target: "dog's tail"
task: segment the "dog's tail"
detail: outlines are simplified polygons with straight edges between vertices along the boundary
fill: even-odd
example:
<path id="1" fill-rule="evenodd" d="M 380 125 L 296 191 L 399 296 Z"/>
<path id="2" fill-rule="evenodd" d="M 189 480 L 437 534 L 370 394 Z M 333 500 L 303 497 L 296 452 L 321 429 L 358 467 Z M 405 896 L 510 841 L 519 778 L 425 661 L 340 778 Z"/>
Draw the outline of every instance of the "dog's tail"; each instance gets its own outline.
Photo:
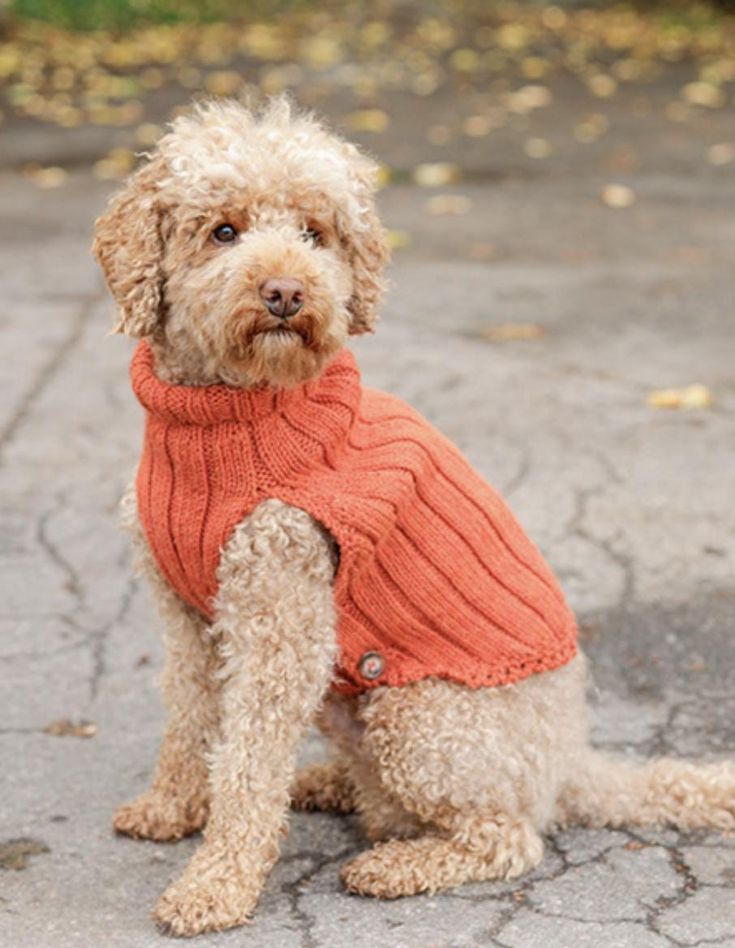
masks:
<path id="1" fill-rule="evenodd" d="M 559 795 L 559 820 L 563 825 L 581 824 L 598 827 L 606 826 L 669 825 L 684 830 L 703 828 L 735 830 L 735 763 L 727 762 L 699 764 L 667 758 L 656 759 L 640 765 L 609 758 L 591 750 Z"/>

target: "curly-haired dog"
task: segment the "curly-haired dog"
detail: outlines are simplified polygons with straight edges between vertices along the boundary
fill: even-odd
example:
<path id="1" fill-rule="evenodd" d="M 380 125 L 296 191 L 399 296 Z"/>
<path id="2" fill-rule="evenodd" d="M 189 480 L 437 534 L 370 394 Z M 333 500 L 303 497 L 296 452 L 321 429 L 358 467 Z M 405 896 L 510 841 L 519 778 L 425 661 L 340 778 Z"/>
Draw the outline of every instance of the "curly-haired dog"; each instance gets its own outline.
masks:
<path id="1" fill-rule="evenodd" d="M 640 767 L 604 759 L 587 745 L 585 660 L 575 652 L 574 623 L 555 580 L 502 501 L 436 431 L 398 400 L 362 389 L 345 340 L 372 328 L 387 251 L 373 204 L 374 165 L 358 151 L 279 99 L 256 115 L 233 103 L 204 105 L 178 120 L 97 223 L 95 252 L 120 311 L 119 330 L 142 340 L 133 362 L 133 383 L 147 413 L 145 446 L 135 493 L 125 503 L 142 568 L 149 578 L 166 628 L 165 698 L 170 715 L 152 788 L 115 814 L 114 828 L 135 837 L 172 841 L 204 827 L 204 839 L 182 876 L 165 891 L 153 913 L 162 930 L 181 936 L 236 926 L 251 917 L 279 847 L 289 807 L 357 812 L 372 846 L 344 867 L 341 878 L 351 892 L 390 898 L 477 881 L 517 876 L 540 863 L 543 833 L 557 826 L 671 823 L 681 827 L 735 828 L 735 766 L 659 760 Z M 334 743 L 334 759 L 295 775 L 297 744 L 315 718 Z"/>

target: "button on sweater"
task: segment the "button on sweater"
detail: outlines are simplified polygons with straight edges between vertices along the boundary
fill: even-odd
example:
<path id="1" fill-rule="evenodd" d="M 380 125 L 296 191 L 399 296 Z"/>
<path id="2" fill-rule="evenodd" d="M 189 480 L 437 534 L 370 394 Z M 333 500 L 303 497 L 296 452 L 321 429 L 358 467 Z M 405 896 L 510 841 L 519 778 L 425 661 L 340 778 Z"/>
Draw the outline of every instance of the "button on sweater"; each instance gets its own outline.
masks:
<path id="1" fill-rule="evenodd" d="M 137 477 L 138 508 L 143 529 L 160 570 L 183 600 L 213 620 L 219 558 L 236 525 L 266 499 L 275 498 L 304 510 L 328 530 L 339 546 L 339 564 L 334 582 L 339 653 L 334 686 L 353 694 L 375 686 L 400 685 L 434 675 L 473 687 L 506 685 L 567 663 L 576 654 L 576 625 L 556 578 L 499 494 L 474 470 L 458 449 L 408 405 L 393 396 L 363 387 L 352 353 L 344 348 L 317 379 L 289 389 L 180 386 L 158 380 L 150 347 L 140 342 L 131 365 L 132 386 L 146 413 L 144 444 Z M 379 660 L 363 661 L 373 653 Z"/>

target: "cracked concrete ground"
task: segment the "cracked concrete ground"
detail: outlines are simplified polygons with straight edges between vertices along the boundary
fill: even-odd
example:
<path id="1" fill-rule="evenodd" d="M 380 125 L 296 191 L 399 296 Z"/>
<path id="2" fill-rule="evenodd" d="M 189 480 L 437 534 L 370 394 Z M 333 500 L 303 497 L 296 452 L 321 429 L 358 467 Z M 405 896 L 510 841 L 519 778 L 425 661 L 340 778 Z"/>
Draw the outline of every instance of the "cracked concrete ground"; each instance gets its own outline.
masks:
<path id="1" fill-rule="evenodd" d="M 673 164 L 671 142 L 652 125 L 640 170 L 630 178 L 639 200 L 626 212 L 610 211 L 596 199 L 608 176 L 594 161 L 549 163 L 546 174 L 501 177 L 457 188 L 474 202 L 464 218 L 428 217 L 424 190 L 396 185 L 380 197 L 389 225 L 412 232 L 413 244 L 397 255 L 380 333 L 356 344 L 366 380 L 408 398 L 446 432 L 505 494 L 555 567 L 578 614 L 596 679 L 596 740 L 611 751 L 632 756 L 666 753 L 716 758 L 732 754 L 735 741 L 735 508 L 732 503 L 735 456 L 735 339 L 732 316 L 735 182 L 729 174 L 700 166 L 701 143 L 684 141 Z M 92 220 L 105 199 L 105 188 L 79 169 L 59 191 L 41 192 L 9 171 L 0 175 L 3 337 L 0 466 L 2 534 L 2 621 L 0 841 L 29 839 L 25 870 L 0 869 L 0 944 L 5 948 L 146 948 L 162 944 L 147 915 L 157 895 L 184 865 L 197 841 L 162 846 L 113 837 L 109 823 L 115 806 L 144 788 L 154 762 L 163 717 L 153 678 L 162 661 L 159 634 L 146 591 L 131 578 L 125 540 L 115 528 L 117 500 L 135 465 L 142 422 L 127 385 L 128 342 L 105 336 L 112 310 L 87 251 Z M 252 928 L 201 938 L 196 944 L 269 948 L 461 948 L 482 944 L 508 948 L 654 948 L 713 945 L 735 948 L 735 839 L 705 834 L 573 830 L 549 839 L 545 861 L 531 877 L 516 883 L 471 885 L 450 894 L 384 903 L 347 897 L 338 886 L 338 865 L 363 845 L 352 819 L 297 814 Z M 657 412 L 645 404 L 649 389 L 695 381 L 709 385 L 715 407 L 702 412 Z M 478 337 L 483 325 L 528 320 L 547 328 L 542 340 L 496 346 Z M 88 740 L 44 734 L 47 723 L 63 718 L 96 723 L 96 735 Z M 495 244 L 492 262 L 470 260 L 466 248 L 474 241 Z M 312 759 L 322 752 L 315 737 L 304 751 Z M 723 126 L 704 130 L 715 141 L 727 134 Z"/>

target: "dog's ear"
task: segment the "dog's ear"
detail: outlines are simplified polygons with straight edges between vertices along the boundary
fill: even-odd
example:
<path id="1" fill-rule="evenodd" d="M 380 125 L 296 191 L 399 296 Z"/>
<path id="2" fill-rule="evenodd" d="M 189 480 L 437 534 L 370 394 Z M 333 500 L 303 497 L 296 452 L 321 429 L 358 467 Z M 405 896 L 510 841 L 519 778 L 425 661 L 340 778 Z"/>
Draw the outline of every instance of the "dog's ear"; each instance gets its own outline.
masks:
<path id="1" fill-rule="evenodd" d="M 348 305 L 350 316 L 349 333 L 355 335 L 372 332 L 377 318 L 377 308 L 384 289 L 383 270 L 390 257 L 385 231 L 377 215 L 374 199 L 377 180 L 377 166 L 351 145 L 347 145 L 353 179 L 355 186 L 356 209 L 352 213 L 343 207 L 340 232 L 350 254 L 353 276 L 353 294 Z"/>
<path id="2" fill-rule="evenodd" d="M 105 213 L 96 221 L 93 252 L 104 273 L 107 284 L 119 308 L 119 318 L 113 330 L 135 337 L 143 337 L 152 334 L 161 314 L 163 289 L 161 262 L 163 247 L 161 235 L 161 212 L 156 199 L 155 182 L 160 173 L 159 162 L 155 159 L 131 176 L 122 191 L 113 197 Z"/>

